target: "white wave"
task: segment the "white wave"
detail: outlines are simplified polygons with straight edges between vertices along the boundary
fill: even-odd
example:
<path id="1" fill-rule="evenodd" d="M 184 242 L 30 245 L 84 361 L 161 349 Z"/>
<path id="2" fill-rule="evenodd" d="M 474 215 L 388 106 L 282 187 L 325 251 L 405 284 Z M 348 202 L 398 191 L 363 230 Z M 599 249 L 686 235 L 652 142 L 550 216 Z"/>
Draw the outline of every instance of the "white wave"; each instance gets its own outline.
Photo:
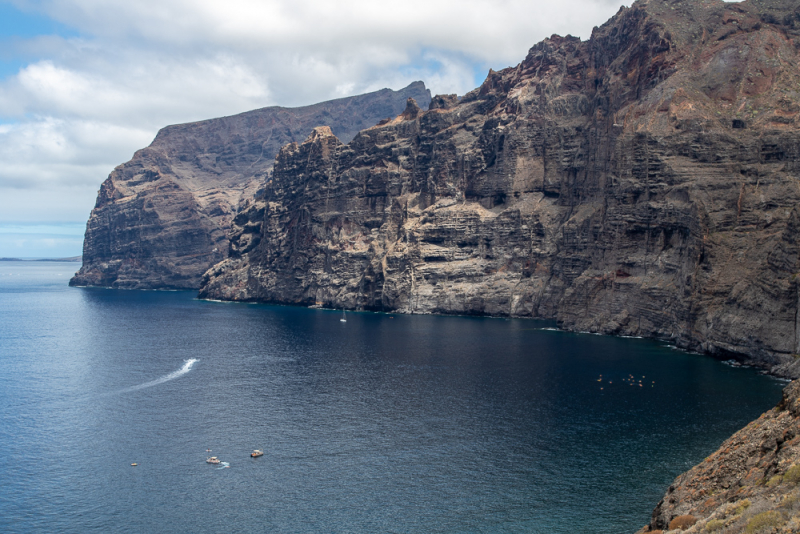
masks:
<path id="1" fill-rule="evenodd" d="M 229 466 L 231 465 L 227 462 L 221 462 L 218 468 L 216 469 L 223 469 L 231 467 Z"/>
<path id="2" fill-rule="evenodd" d="M 199 360 L 192 357 L 192 359 L 185 360 L 184 365 L 178 370 L 151 381 L 124 389 L 121 393 L 125 393 L 139 390 L 161 384 L 179 377 L 189 372 L 194 364 Z"/>

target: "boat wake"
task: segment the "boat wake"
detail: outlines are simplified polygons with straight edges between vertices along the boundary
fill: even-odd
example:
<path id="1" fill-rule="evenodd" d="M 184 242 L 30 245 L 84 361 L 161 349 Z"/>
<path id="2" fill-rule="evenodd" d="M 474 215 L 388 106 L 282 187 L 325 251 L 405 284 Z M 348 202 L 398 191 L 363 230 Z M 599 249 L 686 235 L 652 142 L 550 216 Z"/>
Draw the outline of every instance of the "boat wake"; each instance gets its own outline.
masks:
<path id="1" fill-rule="evenodd" d="M 126 393 L 136 391 L 158 385 L 182 376 L 190 371 L 194 363 L 198 361 L 198 359 L 193 358 L 191 359 L 185 360 L 184 365 L 178 370 L 151 381 L 124 389 L 119 393 Z"/>
<path id="2" fill-rule="evenodd" d="M 231 465 L 227 462 L 221 462 L 218 468 L 216 469 L 223 469 L 231 467 L 229 466 Z"/>

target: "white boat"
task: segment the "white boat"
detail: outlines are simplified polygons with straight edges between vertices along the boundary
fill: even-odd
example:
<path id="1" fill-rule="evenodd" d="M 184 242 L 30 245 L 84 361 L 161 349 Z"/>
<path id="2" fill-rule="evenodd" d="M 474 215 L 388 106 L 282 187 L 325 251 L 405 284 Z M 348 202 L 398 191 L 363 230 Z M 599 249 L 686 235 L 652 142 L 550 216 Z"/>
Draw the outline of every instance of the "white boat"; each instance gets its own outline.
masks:
<path id="1" fill-rule="evenodd" d="M 214 456 L 207 458 L 206 462 L 212 464 L 220 464 L 220 460 L 215 456 Z"/>
<path id="2" fill-rule="evenodd" d="M 253 458 L 261 456 L 264 454 L 263 451 L 255 449 L 250 455 Z"/>
<path id="3" fill-rule="evenodd" d="M 346 313 L 344 309 L 343 311 L 343 315 L 341 319 L 340 318 L 340 322 L 347 322 L 346 315 Z"/>

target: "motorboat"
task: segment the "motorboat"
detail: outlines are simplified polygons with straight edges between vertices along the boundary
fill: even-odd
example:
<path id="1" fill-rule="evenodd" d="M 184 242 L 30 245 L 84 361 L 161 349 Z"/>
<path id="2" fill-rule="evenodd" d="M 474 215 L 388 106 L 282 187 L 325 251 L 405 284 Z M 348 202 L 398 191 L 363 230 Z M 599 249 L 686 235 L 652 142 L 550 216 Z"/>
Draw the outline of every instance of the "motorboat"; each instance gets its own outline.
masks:
<path id="1" fill-rule="evenodd" d="M 264 454 L 263 451 L 255 449 L 250 455 L 251 457 L 255 458 L 263 455 Z"/>
<path id="2" fill-rule="evenodd" d="M 207 458 L 206 462 L 212 464 L 220 464 L 220 460 L 215 456 L 214 456 Z"/>

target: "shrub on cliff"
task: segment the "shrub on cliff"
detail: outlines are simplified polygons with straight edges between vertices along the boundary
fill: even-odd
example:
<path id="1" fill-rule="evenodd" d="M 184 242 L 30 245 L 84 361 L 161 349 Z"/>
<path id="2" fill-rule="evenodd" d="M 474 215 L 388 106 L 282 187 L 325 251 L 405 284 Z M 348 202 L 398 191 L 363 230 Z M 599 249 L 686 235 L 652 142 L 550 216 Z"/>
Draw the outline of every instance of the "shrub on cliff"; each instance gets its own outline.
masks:
<path id="1" fill-rule="evenodd" d="M 794 465 L 787 470 L 783 477 L 783 481 L 787 483 L 797 484 L 800 483 L 800 465 Z"/>
<path id="2" fill-rule="evenodd" d="M 796 492 L 785 495 L 779 505 L 779 508 L 788 512 L 800 510 L 800 495 Z"/>
<path id="3" fill-rule="evenodd" d="M 706 524 L 705 528 L 707 532 L 716 532 L 720 530 L 724 527 L 724 522 L 719 519 L 713 519 Z"/>
<path id="4" fill-rule="evenodd" d="M 748 499 L 744 499 L 744 500 L 739 502 L 738 506 L 733 510 L 733 514 L 735 515 L 739 515 L 743 513 L 751 504 L 751 503 Z"/>
<path id="5" fill-rule="evenodd" d="M 671 530 L 679 529 L 684 530 L 689 528 L 695 524 L 697 520 L 694 516 L 690 515 L 682 515 L 676 517 L 670 521 L 668 529 Z"/>
<path id="6" fill-rule="evenodd" d="M 785 522 L 782 515 L 778 512 L 773 510 L 763 512 L 753 516 L 748 522 L 746 528 L 746 532 L 749 534 L 754 534 L 766 529 L 780 526 Z"/>
<path id="7" fill-rule="evenodd" d="M 779 484 L 783 481 L 783 477 L 779 475 L 775 475 L 768 480 L 766 482 L 766 486 L 769 487 L 773 487 Z"/>

